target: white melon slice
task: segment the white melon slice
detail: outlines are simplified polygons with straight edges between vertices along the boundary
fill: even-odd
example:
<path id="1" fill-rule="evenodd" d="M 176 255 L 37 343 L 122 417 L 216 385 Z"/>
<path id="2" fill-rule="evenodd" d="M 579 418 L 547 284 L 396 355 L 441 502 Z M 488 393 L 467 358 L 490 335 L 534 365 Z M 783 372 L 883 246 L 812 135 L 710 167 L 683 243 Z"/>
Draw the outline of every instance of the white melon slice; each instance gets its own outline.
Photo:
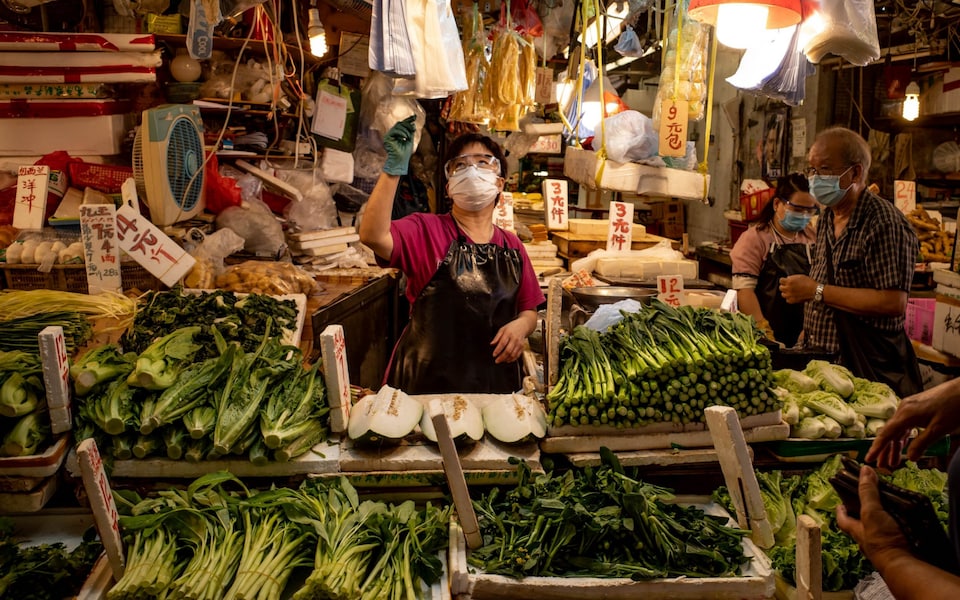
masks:
<path id="1" fill-rule="evenodd" d="M 456 441 L 462 441 L 468 438 L 474 441 L 480 440 L 484 432 L 483 418 L 481 411 L 477 406 L 462 395 L 445 395 L 440 398 L 447 420 L 451 436 Z M 423 435 L 433 442 L 437 441 L 436 432 L 428 409 L 424 410 L 420 424 Z"/>
<path id="2" fill-rule="evenodd" d="M 411 398 L 405 393 L 389 386 L 383 386 L 377 394 L 364 396 L 352 407 L 348 427 L 348 434 L 351 439 L 364 442 L 375 442 L 387 440 L 397 440 L 411 433 L 419 422 L 424 411 L 421 403 Z"/>
<path id="3" fill-rule="evenodd" d="M 485 429 L 490 435 L 502 442 L 511 443 L 523 440 L 530 436 L 541 438 L 545 435 L 547 426 L 547 416 L 540 402 L 533 398 L 517 393 L 497 397 L 488 403 L 482 410 Z"/>

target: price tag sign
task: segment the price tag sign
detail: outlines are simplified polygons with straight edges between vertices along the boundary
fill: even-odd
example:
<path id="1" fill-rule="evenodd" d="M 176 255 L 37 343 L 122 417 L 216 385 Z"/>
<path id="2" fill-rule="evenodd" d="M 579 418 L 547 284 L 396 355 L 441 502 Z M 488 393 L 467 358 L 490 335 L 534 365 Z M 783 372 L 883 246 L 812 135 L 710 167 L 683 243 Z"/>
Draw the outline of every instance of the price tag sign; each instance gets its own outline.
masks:
<path id="1" fill-rule="evenodd" d="M 345 338 L 342 326 L 338 325 L 328 325 L 320 335 L 320 344 L 324 370 L 324 374 L 331 411 L 331 430 L 335 433 L 345 431 L 349 422 L 351 403 L 350 385 L 347 356 L 345 346 Z"/>
<path id="2" fill-rule="evenodd" d="M 319 90 L 316 105 L 311 131 L 324 137 L 335 140 L 340 140 L 343 136 L 347 114 L 347 98 L 321 90 Z"/>
<path id="3" fill-rule="evenodd" d="M 50 170 L 48 166 L 33 166 L 19 166 L 13 222 L 13 226 L 22 230 L 42 230 L 45 220 L 45 214 L 47 199 L 48 181 Z"/>
<path id="4" fill-rule="evenodd" d="M 894 197 L 895 205 L 902 213 L 906 214 L 911 212 L 916 209 L 916 181 L 894 180 Z"/>
<path id="5" fill-rule="evenodd" d="M 195 259 L 135 209 L 126 204 L 116 211 L 116 234 L 120 249 L 124 251 L 138 263 L 169 287 L 173 287 L 195 264 Z"/>
<path id="6" fill-rule="evenodd" d="M 125 563 L 117 510 L 108 479 L 103 467 L 103 462 L 96 443 L 91 437 L 82 441 L 76 449 L 84 487 L 94 518 L 95 524 L 106 553 L 115 580 L 119 581 L 122 577 L 125 569 Z"/>
<path id="7" fill-rule="evenodd" d="M 539 136 L 529 150 L 530 153 L 552 154 L 558 154 L 562 153 L 563 146 L 562 143 L 562 137 L 559 133 L 552 135 L 545 135 Z"/>
<path id="8" fill-rule="evenodd" d="M 660 105 L 659 152 L 660 156 L 681 157 L 686 156 L 687 129 L 688 123 L 688 102 L 666 99 Z"/>
<path id="9" fill-rule="evenodd" d="M 552 68 L 542 67 L 537 67 L 535 73 L 535 102 L 541 105 L 545 105 L 557 102 L 555 97 L 554 74 Z"/>
<path id="10" fill-rule="evenodd" d="M 568 217 L 568 181 L 559 179 L 545 179 L 542 184 L 544 202 L 545 218 L 548 230 L 566 230 L 569 228 Z"/>
<path id="11" fill-rule="evenodd" d="M 685 304 L 684 286 L 683 277 L 678 274 L 676 275 L 661 275 L 657 277 L 658 299 L 665 303 L 676 307 Z"/>
<path id="12" fill-rule="evenodd" d="M 85 204 L 80 206 L 80 217 L 81 235 L 84 251 L 88 290 L 90 294 L 105 292 L 122 292 L 119 249 L 116 231 L 116 207 L 111 204 Z"/>
<path id="13" fill-rule="evenodd" d="M 511 231 L 515 231 L 514 218 L 514 206 L 512 193 L 508 192 L 503 192 L 500 200 L 493 213 L 493 221 L 495 225 L 503 229 Z"/>
<path id="14" fill-rule="evenodd" d="M 62 326 L 48 326 L 41 331 L 38 337 L 43 379 L 46 396 L 46 400 L 51 422 L 51 430 L 55 435 L 68 431 L 72 428 L 70 400 L 69 361 Z"/>
<path id="15" fill-rule="evenodd" d="M 632 237 L 634 210 L 634 204 L 626 202 L 611 201 L 609 207 L 609 223 L 606 248 L 609 251 L 619 252 L 624 251 L 629 252 L 632 247 Z"/>

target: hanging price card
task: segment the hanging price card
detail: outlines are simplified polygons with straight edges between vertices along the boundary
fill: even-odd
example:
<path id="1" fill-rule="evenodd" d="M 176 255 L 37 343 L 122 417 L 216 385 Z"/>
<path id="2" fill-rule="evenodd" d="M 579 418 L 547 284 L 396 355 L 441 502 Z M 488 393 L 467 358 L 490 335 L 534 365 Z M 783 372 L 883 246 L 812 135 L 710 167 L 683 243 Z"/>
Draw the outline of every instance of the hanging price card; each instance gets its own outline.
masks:
<path id="1" fill-rule="evenodd" d="M 81 237 L 84 249 L 88 291 L 91 295 L 103 292 L 120 292 L 122 288 L 120 265 L 119 247 L 116 232 L 116 207 L 112 204 L 84 204 L 79 207 L 80 213 Z"/>
<path id="2" fill-rule="evenodd" d="M 499 201 L 493 213 L 493 221 L 495 225 L 503 229 L 511 231 L 515 231 L 514 220 L 514 209 L 512 192 L 503 192 Z"/>
<path id="3" fill-rule="evenodd" d="M 660 156 L 681 157 L 686 156 L 686 151 L 688 116 L 688 105 L 686 101 L 668 99 L 661 102 L 660 113 L 659 144 L 659 152 Z"/>
<path id="4" fill-rule="evenodd" d="M 542 184 L 545 215 L 545 219 L 548 230 L 565 230 L 569 229 L 568 218 L 568 182 L 565 180 L 553 179 L 545 179 Z"/>
<path id="5" fill-rule="evenodd" d="M 13 226 L 22 230 L 42 230 L 45 220 L 45 212 L 47 199 L 48 179 L 50 171 L 49 166 L 19 166 L 13 221 Z"/>
<path id="6" fill-rule="evenodd" d="M 195 264 L 195 259 L 135 209 L 125 204 L 116 211 L 116 235 L 121 249 L 152 274 L 169 287 L 173 287 Z"/>
<path id="7" fill-rule="evenodd" d="M 535 70 L 535 102 L 541 105 L 545 105 L 557 102 L 555 97 L 554 74 L 552 68 L 540 67 Z"/>
<path id="8" fill-rule="evenodd" d="M 678 274 L 674 275 L 661 275 L 657 277 L 658 299 L 665 303 L 675 307 L 685 304 L 684 286 L 683 277 Z"/>
<path id="9" fill-rule="evenodd" d="M 916 207 L 916 181 L 894 180 L 894 197 L 895 205 L 902 213 L 906 214 L 912 212 Z"/>
<path id="10" fill-rule="evenodd" d="M 324 370 L 324 375 L 330 408 L 331 430 L 335 433 L 345 431 L 349 422 L 351 403 L 350 385 L 344 333 L 341 325 L 328 325 L 320 335 L 320 344 Z"/>
<path id="11" fill-rule="evenodd" d="M 632 246 L 632 237 L 634 210 L 634 204 L 627 202 L 611 201 L 609 207 L 609 224 L 606 248 L 609 251 L 630 251 Z"/>

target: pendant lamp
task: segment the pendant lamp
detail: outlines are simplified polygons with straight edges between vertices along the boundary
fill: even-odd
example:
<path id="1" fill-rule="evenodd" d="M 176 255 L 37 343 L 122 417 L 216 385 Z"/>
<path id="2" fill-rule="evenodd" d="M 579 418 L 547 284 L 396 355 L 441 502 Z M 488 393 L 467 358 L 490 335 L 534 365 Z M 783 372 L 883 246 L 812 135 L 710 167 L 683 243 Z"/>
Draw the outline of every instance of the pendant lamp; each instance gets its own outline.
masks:
<path id="1" fill-rule="evenodd" d="M 911 81 L 905 91 L 905 98 L 902 107 L 902 115 L 905 120 L 912 121 L 918 118 L 919 114 L 919 98 L 920 90 L 917 83 Z"/>
<path id="2" fill-rule="evenodd" d="M 691 19 L 707 24 L 715 26 L 718 42 L 732 48 L 745 48 L 755 41 L 755 36 L 765 29 L 779 29 L 795 25 L 801 22 L 801 0 L 690 0 L 687 14 Z"/>

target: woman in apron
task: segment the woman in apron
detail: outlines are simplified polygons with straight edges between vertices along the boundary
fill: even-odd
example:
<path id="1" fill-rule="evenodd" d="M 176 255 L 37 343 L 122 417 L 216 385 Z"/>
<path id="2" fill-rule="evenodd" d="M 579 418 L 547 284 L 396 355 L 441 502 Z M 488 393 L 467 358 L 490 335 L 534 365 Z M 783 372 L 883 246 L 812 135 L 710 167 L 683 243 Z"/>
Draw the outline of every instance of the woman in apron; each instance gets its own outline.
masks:
<path id="1" fill-rule="evenodd" d="M 535 329 L 537 306 L 545 300 L 529 259 L 518 236 L 493 225 L 493 212 L 500 198 L 506 172 L 505 158 L 498 144 L 486 136 L 468 133 L 451 143 L 444 169 L 447 181 L 446 191 L 454 203 L 450 214 L 417 213 L 391 222 L 392 205 L 400 175 L 405 175 L 413 146 L 415 130 L 412 118 L 396 124 L 383 139 L 389 157 L 367 204 L 359 230 L 361 241 L 373 250 L 381 264 L 402 270 L 406 277 L 406 294 L 411 304 L 410 320 L 394 349 L 384 382 L 412 394 L 461 392 L 468 393 L 507 393 L 521 389 L 521 356 L 526 338 Z"/>
<path id="2" fill-rule="evenodd" d="M 742 234 L 731 252 L 733 288 L 737 290 L 738 307 L 740 311 L 753 317 L 769 337 L 789 347 L 795 346 L 803 326 L 803 304 L 786 304 L 779 290 L 779 280 L 790 275 L 808 273 L 816 234 L 810 222 L 820 209 L 811 193 L 805 175 L 794 173 L 778 178 L 776 184 L 775 195 L 763 209 L 757 223 Z"/>

